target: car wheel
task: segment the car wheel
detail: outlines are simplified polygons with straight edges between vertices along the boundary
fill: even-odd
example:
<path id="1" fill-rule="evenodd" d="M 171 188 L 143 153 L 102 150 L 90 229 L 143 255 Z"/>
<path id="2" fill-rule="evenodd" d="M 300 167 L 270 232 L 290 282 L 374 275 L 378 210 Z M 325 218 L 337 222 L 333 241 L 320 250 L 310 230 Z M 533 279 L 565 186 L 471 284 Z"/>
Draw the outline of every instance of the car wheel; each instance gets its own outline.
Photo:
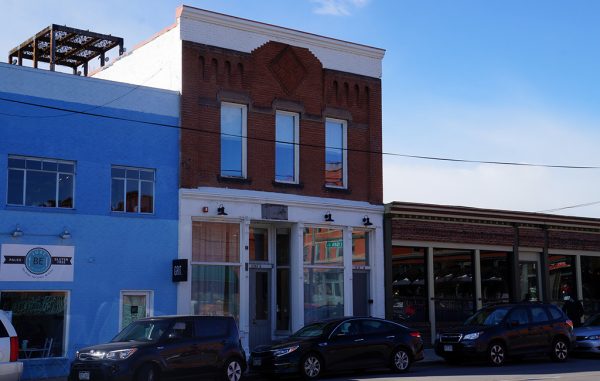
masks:
<path id="1" fill-rule="evenodd" d="M 393 353 L 392 358 L 392 365 L 391 367 L 393 371 L 398 372 L 407 372 L 411 364 L 411 360 L 409 355 L 406 350 L 401 348 L 397 348 Z"/>
<path id="2" fill-rule="evenodd" d="M 155 367 L 151 364 L 145 364 L 137 371 L 135 380 L 138 381 L 157 381 L 159 380 L 159 376 L 157 371 Z"/>
<path id="3" fill-rule="evenodd" d="M 242 367 L 238 359 L 232 358 L 227 361 L 224 370 L 224 377 L 223 377 L 225 381 L 239 381 L 242 377 Z"/>
<path id="4" fill-rule="evenodd" d="M 321 375 L 323 368 L 323 364 L 320 357 L 314 353 L 310 353 L 304 357 L 301 363 L 301 368 L 300 370 L 303 378 L 311 380 L 317 379 Z"/>
<path id="5" fill-rule="evenodd" d="M 555 340 L 553 344 L 552 349 L 551 356 L 553 360 L 558 362 L 562 362 L 566 361 L 569 355 L 569 347 L 565 340 L 560 338 L 556 340 Z"/>
<path id="6" fill-rule="evenodd" d="M 491 365 L 497 366 L 501 366 L 505 363 L 506 359 L 506 350 L 503 344 L 499 342 L 495 342 L 490 345 L 488 349 L 488 359 Z"/>

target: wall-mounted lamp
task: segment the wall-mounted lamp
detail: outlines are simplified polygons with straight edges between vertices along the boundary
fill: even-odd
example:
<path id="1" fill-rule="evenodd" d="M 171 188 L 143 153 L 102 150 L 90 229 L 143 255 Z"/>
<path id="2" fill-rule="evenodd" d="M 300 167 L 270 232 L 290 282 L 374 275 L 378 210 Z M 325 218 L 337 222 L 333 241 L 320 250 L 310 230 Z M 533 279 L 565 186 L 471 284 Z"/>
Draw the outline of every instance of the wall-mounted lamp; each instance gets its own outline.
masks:
<path id="1" fill-rule="evenodd" d="M 71 237 L 71 233 L 66 229 L 68 228 L 64 228 L 62 232 L 59 235 L 60 238 L 63 239 L 70 239 Z"/>
<path id="2" fill-rule="evenodd" d="M 16 225 L 16 226 L 15 230 L 11 232 L 12 237 L 17 238 L 23 236 L 24 233 L 23 232 L 20 227 L 20 225 Z"/>
<path id="3" fill-rule="evenodd" d="M 217 215 L 221 216 L 225 216 L 228 215 L 225 211 L 223 204 L 220 204 L 218 208 L 217 209 Z"/>
<path id="4" fill-rule="evenodd" d="M 330 211 L 326 211 L 328 212 L 324 215 L 324 220 L 328 222 L 334 222 L 334 220 L 333 219 Z"/>
<path id="5" fill-rule="evenodd" d="M 365 215 L 362 220 L 364 226 L 371 226 L 374 224 L 370 222 L 370 218 L 366 215 Z"/>

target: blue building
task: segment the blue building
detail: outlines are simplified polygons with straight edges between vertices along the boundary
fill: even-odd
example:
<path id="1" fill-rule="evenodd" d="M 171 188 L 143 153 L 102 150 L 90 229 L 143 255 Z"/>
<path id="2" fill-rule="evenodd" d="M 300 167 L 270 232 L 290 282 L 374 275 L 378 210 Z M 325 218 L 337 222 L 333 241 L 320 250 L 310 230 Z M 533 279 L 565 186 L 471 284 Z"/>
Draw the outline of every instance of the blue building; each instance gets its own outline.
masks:
<path id="1" fill-rule="evenodd" d="M 0 309 L 10 311 L 20 339 L 20 356 L 25 364 L 24 379 L 66 375 L 69 362 L 78 348 L 108 340 L 133 319 L 148 316 L 177 313 L 177 289 L 171 278 L 171 263 L 178 255 L 179 95 L 175 92 L 0 63 Z"/>

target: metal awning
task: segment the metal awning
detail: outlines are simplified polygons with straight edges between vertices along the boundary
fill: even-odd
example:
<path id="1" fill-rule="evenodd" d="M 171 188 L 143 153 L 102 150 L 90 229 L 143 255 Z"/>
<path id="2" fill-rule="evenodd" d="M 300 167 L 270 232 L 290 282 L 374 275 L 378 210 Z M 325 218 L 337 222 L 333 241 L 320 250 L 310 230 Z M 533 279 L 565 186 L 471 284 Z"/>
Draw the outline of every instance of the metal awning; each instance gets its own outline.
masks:
<path id="1" fill-rule="evenodd" d="M 69 67 L 73 69 L 73 73 L 77 74 L 77 69 L 82 65 L 84 73 L 87 77 L 89 61 L 100 56 L 100 65 L 104 66 L 106 59 L 106 52 L 118 46 L 120 56 L 124 53 L 123 38 L 53 24 L 14 48 L 9 53 L 8 62 L 13 64 L 22 65 L 24 59 L 33 61 L 33 67 L 38 68 L 38 62 L 50 63 L 50 70 L 54 70 L 56 65 Z"/>

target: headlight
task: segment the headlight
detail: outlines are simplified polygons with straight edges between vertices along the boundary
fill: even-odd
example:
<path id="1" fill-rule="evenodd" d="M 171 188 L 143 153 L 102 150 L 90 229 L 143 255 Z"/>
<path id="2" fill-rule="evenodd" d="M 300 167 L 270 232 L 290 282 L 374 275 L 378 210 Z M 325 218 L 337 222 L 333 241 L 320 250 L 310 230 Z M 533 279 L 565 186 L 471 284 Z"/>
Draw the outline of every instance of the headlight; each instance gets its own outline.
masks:
<path id="1" fill-rule="evenodd" d="M 475 332 L 477 333 L 472 333 L 468 334 L 463 337 L 463 340 L 474 340 L 478 339 L 482 332 Z"/>
<path id="2" fill-rule="evenodd" d="M 295 351 L 299 348 L 299 345 L 295 345 L 297 346 L 294 346 L 278 349 L 272 351 L 274 356 L 278 357 L 286 355 L 291 353 Z"/>
<path id="3" fill-rule="evenodd" d="M 600 335 L 594 335 L 586 337 L 587 340 L 598 340 L 600 339 Z"/>
<path id="4" fill-rule="evenodd" d="M 128 358 L 134 353 L 137 351 L 137 348 L 131 348 L 129 349 L 117 350 L 106 353 L 105 358 L 105 359 L 112 360 L 123 360 Z"/>

